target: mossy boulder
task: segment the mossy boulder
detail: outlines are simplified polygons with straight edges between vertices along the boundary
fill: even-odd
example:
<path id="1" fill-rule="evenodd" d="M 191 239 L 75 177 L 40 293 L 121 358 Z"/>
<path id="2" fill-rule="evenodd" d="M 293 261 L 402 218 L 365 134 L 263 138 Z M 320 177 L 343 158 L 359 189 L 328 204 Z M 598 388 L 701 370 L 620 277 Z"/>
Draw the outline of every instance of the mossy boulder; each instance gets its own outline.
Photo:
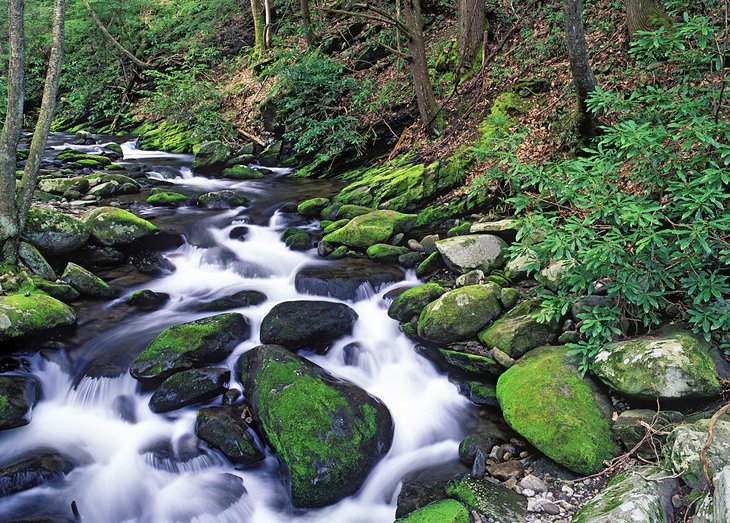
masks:
<path id="1" fill-rule="evenodd" d="M 508 243 L 511 243 L 515 241 L 519 227 L 519 223 L 517 219 L 511 218 L 492 221 L 480 221 L 471 225 L 470 230 L 471 234 L 489 234 L 500 237 Z"/>
<path id="2" fill-rule="evenodd" d="M 712 346 L 701 337 L 689 331 L 677 329 L 658 334 L 610 344 L 603 348 L 597 355 L 592 369 L 595 375 L 609 387 L 622 395 L 635 400 L 674 400 L 707 399 L 719 396 L 722 389 L 720 384 Z"/>
<path id="3" fill-rule="evenodd" d="M 706 479 L 704 473 L 704 464 L 700 459 L 700 453 L 708 440 L 710 419 L 703 419 L 693 423 L 680 425 L 672 430 L 667 439 L 667 447 L 669 451 L 669 464 L 677 474 L 681 475 L 683 481 L 693 489 L 700 490 L 707 488 Z M 709 468 L 708 472 L 711 478 L 725 467 L 730 466 L 730 416 L 727 415 L 718 419 L 713 430 L 713 439 L 707 450 L 706 455 Z"/>
<path id="4" fill-rule="evenodd" d="M 358 205 L 352 205 L 346 204 L 344 205 L 338 205 L 336 209 L 332 215 L 331 214 L 331 219 L 336 220 L 344 220 L 342 219 L 350 220 L 358 216 L 361 216 L 370 213 L 374 211 L 372 208 Z"/>
<path id="5" fill-rule="evenodd" d="M 89 297 L 106 299 L 117 297 L 117 291 L 100 278 L 84 268 L 74 263 L 68 262 L 61 279 L 75 289 L 81 294 Z"/>
<path id="6" fill-rule="evenodd" d="M 247 198 L 233 190 L 223 190 L 206 193 L 200 196 L 197 201 L 198 206 L 210 209 L 225 209 L 245 206 L 248 202 Z"/>
<path id="7" fill-rule="evenodd" d="M 284 302 L 276 305 L 264 318 L 261 325 L 260 337 L 262 342 L 268 344 L 282 345 L 292 350 L 303 348 L 321 348 L 329 346 L 335 340 L 351 333 L 358 316 L 354 310 L 345 304 L 322 301 L 310 301 L 302 300 Z"/>
<path id="8" fill-rule="evenodd" d="M 126 298 L 126 303 L 129 305 L 144 310 L 152 310 L 160 308 L 169 301 L 170 297 L 167 293 L 160 293 L 147 289 L 136 291 Z"/>
<path id="9" fill-rule="evenodd" d="M 451 349 L 439 349 L 439 352 L 445 361 L 448 370 L 459 375 L 469 376 L 483 379 L 489 376 L 495 377 L 500 375 L 503 370 L 501 366 L 490 357 L 483 355 L 469 353 Z"/>
<path id="10" fill-rule="evenodd" d="M 369 247 L 366 252 L 368 258 L 379 263 L 388 263 L 395 264 L 399 262 L 399 257 L 411 252 L 407 247 L 403 247 L 386 244 L 376 244 Z"/>
<path id="11" fill-rule="evenodd" d="M 236 165 L 231 167 L 230 167 L 223 170 L 222 176 L 226 178 L 238 180 L 250 180 L 261 179 L 265 177 L 264 173 L 260 170 L 255 169 L 241 165 Z"/>
<path id="12" fill-rule="evenodd" d="M 459 236 L 437 241 L 436 246 L 448 267 L 452 270 L 462 274 L 475 269 L 479 269 L 487 274 L 504 263 L 504 255 L 507 245 L 505 241 L 496 236 L 485 234 L 477 234 L 475 235 Z"/>
<path id="13" fill-rule="evenodd" d="M 30 423 L 32 410 L 39 396 L 40 389 L 38 381 L 33 376 L 2 375 L 0 378 L 0 430 L 4 430 L 18 427 L 26 425 Z"/>
<path id="14" fill-rule="evenodd" d="M 193 368 L 200 368 L 207 365 L 219 363 L 229 356 L 237 345 L 248 338 L 250 334 L 250 325 L 248 319 L 238 313 L 225 313 L 182 324 L 174 325 L 160 333 L 132 363 L 130 373 L 136 379 L 143 382 L 159 382 L 173 374 Z"/>
<path id="15" fill-rule="evenodd" d="M 45 192 L 56 195 L 62 195 L 70 190 L 76 191 L 80 193 L 85 193 L 89 188 L 89 184 L 88 180 L 82 177 L 74 177 L 70 178 L 51 178 L 41 179 L 38 184 L 38 189 Z"/>
<path id="16" fill-rule="evenodd" d="M 32 207 L 29 212 L 27 222 L 22 235 L 24 239 L 44 253 L 52 255 L 66 254 L 84 246 L 89 238 L 89 231 L 85 223 L 72 217 L 55 210 L 37 207 Z"/>
<path id="17" fill-rule="evenodd" d="M 83 177 L 86 179 L 91 187 L 95 187 L 99 185 L 114 182 L 120 188 L 124 186 L 129 186 L 133 189 L 129 191 L 118 191 L 120 194 L 135 193 L 141 189 L 141 185 L 134 179 L 124 175 L 116 173 L 97 172 Z"/>
<path id="18" fill-rule="evenodd" d="M 446 267 L 443 258 L 439 252 L 433 252 L 423 261 L 416 267 L 416 275 L 420 278 L 425 278 Z"/>
<path id="19" fill-rule="evenodd" d="M 192 369 L 174 374 L 163 381 L 150 398 L 149 407 L 153 412 L 162 413 L 178 409 L 186 406 L 209 401 L 221 395 L 226 390 L 225 386 L 231 377 L 229 369 L 213 368 L 203 368 L 201 369 Z"/>
<path id="20" fill-rule="evenodd" d="M 83 219 L 93 238 L 99 243 L 106 246 L 113 246 L 127 244 L 144 237 L 152 235 L 158 232 L 158 228 L 153 224 L 125 210 L 112 207 L 101 207 L 84 215 Z"/>
<path id="21" fill-rule="evenodd" d="M 31 244 L 24 242 L 20 242 L 18 248 L 18 254 L 23 263 L 30 269 L 32 273 L 48 280 L 53 281 L 56 279 L 56 275 L 53 269 L 40 252 Z"/>
<path id="22" fill-rule="evenodd" d="M 185 203 L 188 198 L 184 195 L 179 193 L 166 191 L 154 194 L 147 198 L 146 202 L 154 206 L 165 206 L 174 207 L 179 206 Z"/>
<path id="23" fill-rule="evenodd" d="M 33 285 L 43 292 L 56 299 L 65 302 L 72 301 L 80 297 L 80 293 L 70 285 L 63 283 L 59 283 L 55 281 L 49 281 L 34 275 L 33 280 Z"/>
<path id="24" fill-rule="evenodd" d="M 613 438 L 610 421 L 611 411 L 609 403 L 592 382 L 582 376 L 564 347 L 542 347 L 529 352 L 499 377 L 497 384 L 497 397 L 507 423 L 539 450 L 554 461 L 579 474 L 592 474 L 602 470 L 604 461 L 612 458 L 618 454 L 619 449 Z"/>
<path id="25" fill-rule="evenodd" d="M 469 512 L 464 505 L 453 499 L 447 499 L 431 503 L 420 509 L 413 512 L 404 518 L 398 519 L 396 523 L 471 523 L 471 518 Z"/>
<path id="26" fill-rule="evenodd" d="M 500 290 L 498 286 L 494 284 L 468 286 L 453 290 L 446 293 L 433 302 L 427 305 L 421 313 L 418 322 L 418 336 L 423 339 L 435 343 L 450 343 L 471 338 L 500 315 L 501 311 L 499 300 Z"/>
<path id="27" fill-rule="evenodd" d="M 230 147 L 219 141 L 212 141 L 201 144 L 196 153 L 192 163 L 192 167 L 193 171 L 204 174 L 214 173 L 223 169 L 232 152 Z"/>
<path id="28" fill-rule="evenodd" d="M 388 310 L 388 314 L 391 318 L 396 319 L 401 322 L 407 322 L 420 315 L 424 308 L 430 303 L 442 296 L 446 291 L 442 286 L 436 283 L 427 283 L 407 290 L 400 294 L 391 304 Z"/>
<path id="29" fill-rule="evenodd" d="M 407 232 L 412 228 L 415 222 L 416 215 L 403 214 L 393 211 L 386 211 L 380 210 L 361 215 L 351 219 L 348 224 L 324 237 L 323 242 L 334 245 L 344 245 L 348 247 L 364 250 L 373 245 L 387 242 L 395 234 Z"/>
<path id="30" fill-rule="evenodd" d="M 72 308 L 58 300 L 48 295 L 37 293 L 33 293 L 28 296 L 24 294 L 13 294 L 0 297 L 0 341 L 47 330 L 62 326 L 73 325 L 76 321 L 76 315 Z"/>
<path id="31" fill-rule="evenodd" d="M 264 437 L 276 453 L 284 468 L 293 505 L 297 507 L 320 507 L 332 504 L 358 491 L 372 468 L 388 451 L 392 442 L 394 426 L 389 411 L 382 402 L 357 387 L 335 378 L 320 367 L 280 346 L 264 345 L 251 350 L 242 357 L 242 381 L 255 418 L 259 421 Z"/>
<path id="32" fill-rule="evenodd" d="M 250 432 L 248 426 L 242 418 L 242 413 L 236 407 L 211 407 L 201 409 L 196 416 L 195 432 L 197 436 L 211 447 L 220 451 L 233 463 L 248 466 L 252 466 L 264 460 L 265 455 Z"/>
<path id="33" fill-rule="evenodd" d="M 144 150 L 159 150 L 174 153 L 182 153 L 191 152 L 194 145 L 199 139 L 196 135 L 198 131 L 189 129 L 187 123 L 171 123 L 164 120 L 155 122 L 145 122 L 133 130 L 132 134 L 139 136 L 139 147 Z"/>
<path id="34" fill-rule="evenodd" d="M 481 343 L 488 349 L 496 348 L 514 358 L 518 358 L 527 352 L 535 348 L 552 343 L 557 339 L 560 331 L 559 320 L 555 319 L 547 323 L 538 323 L 536 315 L 540 308 L 540 300 L 528 300 L 513 308 L 477 336 Z"/>
<path id="35" fill-rule="evenodd" d="M 288 248 L 295 251 L 306 251 L 312 247 L 312 241 L 309 235 L 306 231 L 293 227 L 289 227 L 282 234 L 281 239 Z"/>
<path id="36" fill-rule="evenodd" d="M 488 520 L 505 521 L 512 523 L 526 523 L 527 509 L 527 499 L 519 494 L 501 485 L 494 484 L 484 479 L 475 478 L 470 475 L 465 474 L 452 479 L 447 486 L 446 491 L 447 496 L 458 500 Z"/>
<path id="37" fill-rule="evenodd" d="M 314 218 L 319 216 L 323 209 L 330 205 L 330 200 L 326 198 L 315 198 L 303 201 L 297 206 L 297 212 L 302 215 L 306 217 Z"/>
<path id="38" fill-rule="evenodd" d="M 325 235 L 333 232 L 345 226 L 350 220 L 346 219 L 342 219 L 326 224 L 326 221 L 322 221 L 321 224 L 323 228 L 323 232 Z"/>

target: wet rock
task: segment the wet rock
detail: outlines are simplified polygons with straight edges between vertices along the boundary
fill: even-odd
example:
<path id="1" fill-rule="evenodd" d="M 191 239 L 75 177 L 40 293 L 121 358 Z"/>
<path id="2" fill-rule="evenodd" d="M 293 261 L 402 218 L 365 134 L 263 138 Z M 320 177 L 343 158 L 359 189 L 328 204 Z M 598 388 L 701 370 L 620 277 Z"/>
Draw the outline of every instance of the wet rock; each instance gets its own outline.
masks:
<path id="1" fill-rule="evenodd" d="M 156 206 L 177 207 L 183 205 L 188 199 L 185 195 L 175 192 L 165 191 L 154 193 L 145 201 L 151 205 Z"/>
<path id="2" fill-rule="evenodd" d="M 447 291 L 442 287 L 435 283 L 428 283 L 414 287 L 403 292 L 393 301 L 388 310 L 388 314 L 391 318 L 396 319 L 402 322 L 407 322 L 420 315 L 423 309 L 430 303 L 442 296 Z"/>
<path id="3" fill-rule="evenodd" d="M 265 456 L 263 451 L 256 442 L 249 430 L 248 426 L 241 417 L 240 409 L 225 407 L 212 407 L 201 409 L 198 413 L 195 428 L 196 435 L 211 447 L 220 451 L 233 463 L 249 466 L 253 466 L 264 460 Z"/>
<path id="4" fill-rule="evenodd" d="M 230 378 L 230 371 L 226 369 L 214 368 L 204 368 L 202 369 L 193 369 L 177 373 L 166 379 L 155 391 L 149 401 L 150 408 L 153 412 L 162 413 L 178 409 L 186 406 L 209 401 L 221 395 L 225 390 L 225 386 Z"/>
<path id="5" fill-rule="evenodd" d="M 243 384 L 255 418 L 260 422 L 263 433 L 282 463 L 294 507 L 320 507 L 334 503 L 358 491 L 372 468 L 389 450 L 393 435 L 393 423 L 389 412 L 382 402 L 357 387 L 335 378 L 320 367 L 280 346 L 265 345 L 254 348 L 243 355 L 241 364 Z"/>
<path id="6" fill-rule="evenodd" d="M 395 264 L 399 262 L 399 257 L 405 254 L 412 254 L 408 248 L 390 245 L 388 244 L 376 244 L 369 247 L 366 252 L 369 259 L 379 263 L 388 263 Z M 420 260 L 420 255 L 417 255 Z"/>
<path id="7" fill-rule="evenodd" d="M 155 225 L 125 210 L 112 207 L 101 207 L 84 215 L 84 222 L 95 241 L 106 246 L 114 246 L 128 244 L 143 237 L 155 234 L 158 230 Z"/>
<path id="8" fill-rule="evenodd" d="M 125 260 L 125 255 L 121 252 L 111 247 L 103 247 L 92 245 L 87 245 L 79 250 L 77 256 L 74 256 L 74 260 L 78 260 L 81 265 L 98 266 L 114 266 L 121 265 Z"/>
<path id="9" fill-rule="evenodd" d="M 33 207 L 29 211 L 27 222 L 22 237 L 42 252 L 47 254 L 56 255 L 68 253 L 80 248 L 89 240 L 89 231 L 85 223 L 55 210 Z"/>
<path id="10" fill-rule="evenodd" d="M 248 203 L 248 199 L 234 191 L 230 190 L 209 192 L 198 197 L 197 205 L 209 209 L 226 209 L 240 207 L 244 206 Z"/>
<path id="11" fill-rule="evenodd" d="M 297 207 L 297 212 L 302 215 L 306 217 L 314 218 L 319 216 L 323 209 L 327 207 L 330 203 L 330 200 L 326 198 L 314 198 L 301 202 Z"/>
<path id="12" fill-rule="evenodd" d="M 505 442 L 503 437 L 489 432 L 484 433 L 472 434 L 463 439 L 459 446 L 459 458 L 461 462 L 468 466 L 472 466 L 476 457 L 477 452 L 481 451 L 488 456 L 494 446 Z"/>
<path id="13" fill-rule="evenodd" d="M 436 242 L 437 247 L 449 269 L 462 274 L 475 269 L 480 269 L 486 274 L 503 264 L 503 257 L 507 244 L 500 238 L 490 235 L 470 235 L 450 238 Z"/>
<path id="14" fill-rule="evenodd" d="M 239 180 L 250 180 L 261 179 L 265 177 L 264 173 L 260 170 L 255 169 L 241 165 L 234 165 L 236 166 L 229 167 L 223 170 L 222 175 L 225 178 Z"/>
<path id="15" fill-rule="evenodd" d="M 201 144 L 193 160 L 192 165 L 193 171 L 203 174 L 208 174 L 215 173 L 222 170 L 226 165 L 227 160 L 231 157 L 232 152 L 230 147 L 219 141 L 212 141 Z"/>
<path id="16" fill-rule="evenodd" d="M 162 254 L 155 252 L 140 252 L 140 253 L 132 257 L 131 261 L 140 273 L 150 275 L 172 274 L 176 270 L 175 266 L 164 256 Z"/>
<path id="17" fill-rule="evenodd" d="M 345 304 L 321 301 L 302 301 L 287 301 L 276 305 L 264 318 L 261 325 L 260 339 L 263 343 L 281 345 L 293 350 L 304 348 L 323 348 L 328 346 L 337 339 L 351 333 L 358 316 L 356 312 Z"/>
<path id="18" fill-rule="evenodd" d="M 353 300 L 364 296 L 371 288 L 376 290 L 386 283 L 394 283 L 404 279 L 404 274 L 401 269 L 361 259 L 340 260 L 336 264 L 326 265 L 314 265 L 302 268 L 295 278 L 295 287 L 298 292 L 305 294 L 335 297 L 344 300 Z M 365 285 L 365 294 L 359 289 Z"/>
<path id="19" fill-rule="evenodd" d="M 205 312 L 218 312 L 232 309 L 248 307 L 258 305 L 266 301 L 267 297 L 265 294 L 254 290 L 245 290 L 231 295 L 216 299 L 200 305 L 197 310 Z"/>
<path id="20" fill-rule="evenodd" d="M 407 252 L 407 253 L 400 255 L 397 260 L 398 264 L 406 268 L 415 268 L 422 262 L 422 257 L 420 253 L 412 252 Z"/>
<path id="21" fill-rule="evenodd" d="M 371 208 L 359 205 L 347 204 L 342 204 L 338 203 L 324 209 L 321 214 L 322 218 L 336 221 L 343 220 L 351 220 L 356 217 L 365 215 L 375 211 Z"/>
<path id="22" fill-rule="evenodd" d="M 433 252 L 422 262 L 417 266 L 416 273 L 419 278 L 424 278 L 446 267 L 442 256 L 437 252 Z"/>
<path id="23" fill-rule="evenodd" d="M 0 375 L 0 430 L 4 430 L 26 425 L 31 422 L 31 412 L 38 398 L 40 389 L 38 381 L 32 376 L 8 375 Z M 2 486 L 0 486 L 0 491 L 2 491 Z"/>
<path id="24" fill-rule="evenodd" d="M 244 241 L 249 233 L 249 227 L 245 226 L 236 226 L 231 230 L 229 234 L 229 238 L 235 240 Z"/>
<path id="25" fill-rule="evenodd" d="M 91 297 L 105 299 L 117 297 L 117 291 L 102 280 L 89 271 L 74 263 L 68 262 L 61 279 L 83 295 Z"/>
<path id="26" fill-rule="evenodd" d="M 508 287 L 501 290 L 500 300 L 505 310 L 510 310 L 516 306 L 520 298 L 520 294 L 518 290 Z"/>
<path id="27" fill-rule="evenodd" d="M 89 181 L 82 177 L 74 177 L 70 178 L 51 178 L 41 179 L 38 184 L 38 189 L 45 192 L 56 195 L 62 195 L 68 191 L 74 191 L 84 194 L 89 188 Z"/>
<path id="28" fill-rule="evenodd" d="M 518 358 L 527 352 L 537 347 L 550 344 L 557 339 L 560 327 L 558 318 L 546 323 L 538 323 L 536 316 L 540 308 L 540 300 L 528 300 L 510 310 L 479 334 L 478 338 L 483 345 L 489 349 L 497 348 L 513 358 Z"/>
<path id="29" fill-rule="evenodd" d="M 492 359 L 484 355 L 468 353 L 450 349 L 438 349 L 444 359 L 448 367 L 448 371 L 458 374 L 477 378 L 496 377 L 500 375 L 503 369 Z"/>
<path id="30" fill-rule="evenodd" d="M 680 474 L 685 483 L 694 489 L 703 489 L 707 487 L 704 472 L 704 466 L 700 459 L 700 452 L 706 443 L 709 431 L 709 420 L 704 419 L 692 424 L 683 424 L 673 429 L 667 439 L 667 444 L 670 450 L 669 463 L 676 473 Z M 730 464 L 730 416 L 718 419 L 713 431 L 713 440 L 706 453 L 709 466 L 709 473 L 711 477 Z"/>
<path id="31" fill-rule="evenodd" d="M 496 386 L 492 383 L 487 383 L 476 380 L 469 380 L 467 381 L 459 382 L 459 392 L 475 405 L 484 406 L 498 406 L 496 395 Z"/>
<path id="32" fill-rule="evenodd" d="M 491 518 L 496 521 L 507 521 L 511 523 L 526 523 L 527 509 L 527 502 L 525 498 L 514 492 L 500 485 L 494 484 L 484 479 L 477 479 L 467 475 L 462 475 L 451 481 L 447 487 L 446 493 L 450 497 L 458 500 L 465 504 L 471 509 L 487 519 Z"/>
<path id="33" fill-rule="evenodd" d="M 403 518 L 396 521 L 398 523 L 470 523 L 471 519 L 469 512 L 464 505 L 457 501 L 450 499 L 446 499 L 431 503 Z"/>
<path id="34" fill-rule="evenodd" d="M 50 282 L 35 276 L 33 279 L 33 283 L 36 287 L 56 299 L 65 302 L 72 301 L 80 297 L 80 293 L 71 286 L 64 283 Z"/>
<path id="35" fill-rule="evenodd" d="M 425 469 L 410 473 L 403 478 L 403 484 L 397 502 L 396 518 L 401 518 L 429 504 L 443 499 L 446 487 L 450 479 L 457 475 L 468 472 L 468 468 L 457 462 L 450 462 L 442 465 L 433 466 Z"/>
<path id="36" fill-rule="evenodd" d="M 225 313 L 173 326 L 165 330 L 153 340 L 141 354 L 132 363 L 130 372 L 133 377 L 143 382 L 158 382 L 178 372 L 221 362 L 228 357 L 237 345 L 248 338 L 250 334 L 250 325 L 248 319 L 238 313 Z"/>
<path id="37" fill-rule="evenodd" d="M 576 472 L 583 474 L 593 474 L 603 469 L 603 461 L 616 456 L 619 450 L 613 439 L 610 422 L 611 411 L 609 403 L 600 393 L 593 383 L 582 376 L 564 347 L 543 347 L 530 352 L 501 375 L 497 384 L 497 396 L 507 423 L 535 447 L 553 460 Z"/>
<path id="38" fill-rule="evenodd" d="M 294 227 L 290 227 L 285 230 L 281 237 L 281 241 L 290 249 L 296 251 L 304 251 L 309 250 L 312 246 L 312 240 L 307 232 Z"/>
<path id="39" fill-rule="evenodd" d="M 395 211 L 379 210 L 353 217 L 347 225 L 325 236 L 322 241 L 327 244 L 334 245 L 344 245 L 348 247 L 365 250 L 372 245 L 386 243 L 395 234 L 407 232 L 415 225 L 416 215 L 399 213 Z M 338 214 L 336 218 L 344 218 Z"/>
<path id="40" fill-rule="evenodd" d="M 76 321 L 76 315 L 72 308 L 52 297 L 42 294 L 12 294 L 0 297 L 0 341 L 1 341 L 51 329 L 62 326 L 73 325 Z"/>
<path id="41" fill-rule="evenodd" d="M 11 462 L 0 465 L 0 498 L 20 492 L 61 479 L 75 468 L 74 462 L 68 457 L 52 449 L 36 449 L 20 457 L 14 458 Z"/>
<path id="42" fill-rule="evenodd" d="M 517 460 L 511 460 L 487 466 L 487 472 L 493 477 L 502 480 L 507 480 L 511 478 L 518 478 L 522 476 L 524 472 L 522 464 Z M 506 452 L 503 455 L 503 459 L 507 460 L 509 457 Z"/>
<path id="43" fill-rule="evenodd" d="M 154 310 L 162 307 L 169 301 L 170 297 L 167 293 L 158 293 L 148 289 L 144 289 L 133 293 L 126 299 L 126 303 L 131 306 L 145 310 Z"/>
<path id="44" fill-rule="evenodd" d="M 30 269 L 32 273 L 36 274 L 47 280 L 53 281 L 56 279 L 56 275 L 49 263 L 45 259 L 41 253 L 31 244 L 24 242 L 20 242 L 18 248 L 18 254 L 23 263 Z"/>

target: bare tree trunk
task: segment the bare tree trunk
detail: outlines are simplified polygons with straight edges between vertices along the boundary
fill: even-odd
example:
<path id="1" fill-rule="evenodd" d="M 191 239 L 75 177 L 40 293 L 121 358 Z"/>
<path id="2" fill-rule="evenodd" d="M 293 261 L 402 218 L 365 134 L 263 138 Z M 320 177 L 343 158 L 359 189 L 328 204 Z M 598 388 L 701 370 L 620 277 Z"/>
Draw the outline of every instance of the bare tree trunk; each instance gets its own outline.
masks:
<path id="1" fill-rule="evenodd" d="M 421 120 L 430 135 L 437 126 L 437 105 L 434 95 L 429 75 L 421 21 L 420 0 L 403 0 L 402 9 L 404 24 L 407 29 L 408 44 L 411 56 L 410 64 L 414 87 Z"/>
<path id="2" fill-rule="evenodd" d="M 23 230 L 27 221 L 28 212 L 31 206 L 34 191 L 37 184 L 41 160 L 46 146 L 55 109 L 61 74 L 63 58 L 65 13 L 66 9 L 66 0 L 54 0 L 54 7 L 52 44 L 39 116 L 34 132 L 25 168 L 16 199 L 19 233 L 6 251 L 6 260 L 15 261 L 19 237 Z"/>
<path id="3" fill-rule="evenodd" d="M 23 118 L 25 46 L 24 41 L 24 0 L 8 0 L 9 39 L 9 58 L 7 87 L 8 91 L 7 100 L 7 112 L 4 125 L 0 137 L 0 242 L 4 242 L 17 235 L 19 231 L 15 204 L 17 147 L 21 135 Z"/>
<path id="4" fill-rule="evenodd" d="M 127 57 L 138 67 L 142 69 L 154 68 L 152 65 L 139 59 L 131 52 L 121 45 L 119 41 L 112 35 L 98 17 L 90 5 L 87 0 L 81 0 L 84 6 L 91 16 L 96 25 L 113 46 L 122 54 Z"/>
<path id="5" fill-rule="evenodd" d="M 667 23 L 667 17 L 657 0 L 626 0 L 626 4 L 627 20 L 629 37 L 633 40 L 637 31 L 643 31 L 655 29 Z"/>
<path id="6" fill-rule="evenodd" d="M 311 47 L 314 43 L 314 37 L 312 29 L 311 16 L 310 11 L 309 0 L 300 0 L 301 9 L 301 13 L 303 24 L 305 31 L 305 36 L 307 44 Z"/>
<path id="7" fill-rule="evenodd" d="M 270 0 L 264 0 L 265 18 L 265 26 L 264 33 L 265 45 L 267 49 L 271 46 L 271 9 Z"/>
<path id="8" fill-rule="evenodd" d="M 263 0 L 251 0 L 251 8 L 254 25 L 255 38 L 254 49 L 254 55 L 260 56 L 266 51 L 266 38 L 265 34 L 266 28 L 266 22 L 264 5 Z"/>
<path id="9" fill-rule="evenodd" d="M 473 63 L 476 58 L 478 52 L 482 51 L 482 44 L 484 36 L 485 8 L 485 4 L 484 0 L 459 0 L 458 19 L 458 33 L 459 55 L 462 63 L 467 64 Z"/>
<path id="10" fill-rule="evenodd" d="M 566 29 L 567 46 L 571 69 L 578 102 L 578 110 L 577 129 L 582 138 L 586 141 L 590 140 L 595 134 L 595 125 L 594 120 L 587 107 L 587 97 L 597 86 L 589 63 L 582 16 L 582 0 L 563 0 Z"/>

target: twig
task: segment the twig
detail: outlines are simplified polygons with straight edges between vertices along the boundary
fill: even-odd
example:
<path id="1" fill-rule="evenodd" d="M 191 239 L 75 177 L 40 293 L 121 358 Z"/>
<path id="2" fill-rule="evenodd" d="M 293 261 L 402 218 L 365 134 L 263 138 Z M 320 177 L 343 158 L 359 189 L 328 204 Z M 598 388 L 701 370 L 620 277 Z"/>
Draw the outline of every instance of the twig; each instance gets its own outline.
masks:
<path id="1" fill-rule="evenodd" d="M 712 416 L 708 424 L 708 436 L 704 446 L 703 447 L 700 452 L 700 460 L 703 464 L 703 472 L 711 495 L 714 491 L 714 485 L 710 476 L 710 468 L 707 453 L 711 445 L 714 438 L 714 428 L 719 418 L 730 410 L 730 403 L 727 403 Z"/>

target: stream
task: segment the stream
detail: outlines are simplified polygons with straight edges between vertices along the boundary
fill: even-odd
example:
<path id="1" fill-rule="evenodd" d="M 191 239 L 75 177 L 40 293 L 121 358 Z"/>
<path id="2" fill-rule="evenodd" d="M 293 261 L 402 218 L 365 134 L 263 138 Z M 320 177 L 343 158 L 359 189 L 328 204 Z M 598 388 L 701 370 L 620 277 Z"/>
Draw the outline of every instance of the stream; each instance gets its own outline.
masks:
<path id="1" fill-rule="evenodd" d="M 82 521 L 97 523 L 134 522 L 162 523 L 175 521 L 275 523 L 283 522 L 390 523 L 395 519 L 396 501 L 403 477 L 410 473 L 457 460 L 457 448 L 475 409 L 441 372 L 415 350 L 415 345 L 388 316 L 386 293 L 395 288 L 419 283 L 413 271 L 406 272 L 404 282 L 377 289 L 364 285 L 358 292 L 358 300 L 345 302 L 359 314 L 353 334 L 337 341 L 325 354 L 300 353 L 336 376 L 353 383 L 386 403 L 396 427 L 392 448 L 370 474 L 360 492 L 327 508 L 312 510 L 295 509 L 289 502 L 276 457 L 268 450 L 262 465 L 253 469 L 236 468 L 193 435 L 197 408 L 189 407 L 159 416 L 147 407 L 151 394 L 128 374 L 129 363 L 163 328 L 211 315 L 191 312 L 195 304 L 246 290 L 262 291 L 269 298 L 260 305 L 235 310 L 251 320 L 252 337 L 239 345 L 225 364 L 232 370 L 241 354 L 260 344 L 258 334 L 262 319 L 279 302 L 302 299 L 339 300 L 299 294 L 294 285 L 295 274 L 307 265 L 324 263 L 315 250 L 292 252 L 278 239 L 285 228 L 294 224 L 315 232 L 319 225 L 280 211 L 283 203 L 335 193 L 335 182 L 291 178 L 286 169 L 273 169 L 263 180 L 239 181 L 193 177 L 190 167 L 193 156 L 138 150 L 133 142 L 108 138 L 122 144 L 126 169 L 142 168 L 156 184 L 170 184 L 173 190 L 192 195 L 222 189 L 241 191 L 251 202 L 248 207 L 223 210 L 153 208 L 135 202 L 147 194 L 120 197 L 133 211 L 163 228 L 181 232 L 188 241 L 163 255 L 176 269 L 170 274 L 141 279 L 129 266 L 98 273 L 123 291 L 117 301 L 75 303 L 79 316 L 78 329 L 61 337 L 52 347 L 24 357 L 42 385 L 42 398 L 34 409 L 30 425 L 0 433 L 0 455 L 5 461 L 34 449 L 51 448 L 80 463 L 61 481 L 0 499 L 0 521 L 41 518 L 65 522 L 74 501 Z M 124 297 L 141 288 L 169 294 L 171 298 L 163 308 L 152 312 L 139 312 L 126 305 Z M 345 347 L 356 341 L 363 349 L 355 363 L 345 357 Z M 230 238 L 231 229 L 245 225 L 249 230 L 244 240 Z M 70 136 L 55 134 L 50 144 L 59 151 Z M 219 252 L 234 252 L 236 264 L 221 263 Z M 229 387 L 241 389 L 240 379 L 233 372 Z M 95 153 L 96 146 L 74 146 Z"/>

